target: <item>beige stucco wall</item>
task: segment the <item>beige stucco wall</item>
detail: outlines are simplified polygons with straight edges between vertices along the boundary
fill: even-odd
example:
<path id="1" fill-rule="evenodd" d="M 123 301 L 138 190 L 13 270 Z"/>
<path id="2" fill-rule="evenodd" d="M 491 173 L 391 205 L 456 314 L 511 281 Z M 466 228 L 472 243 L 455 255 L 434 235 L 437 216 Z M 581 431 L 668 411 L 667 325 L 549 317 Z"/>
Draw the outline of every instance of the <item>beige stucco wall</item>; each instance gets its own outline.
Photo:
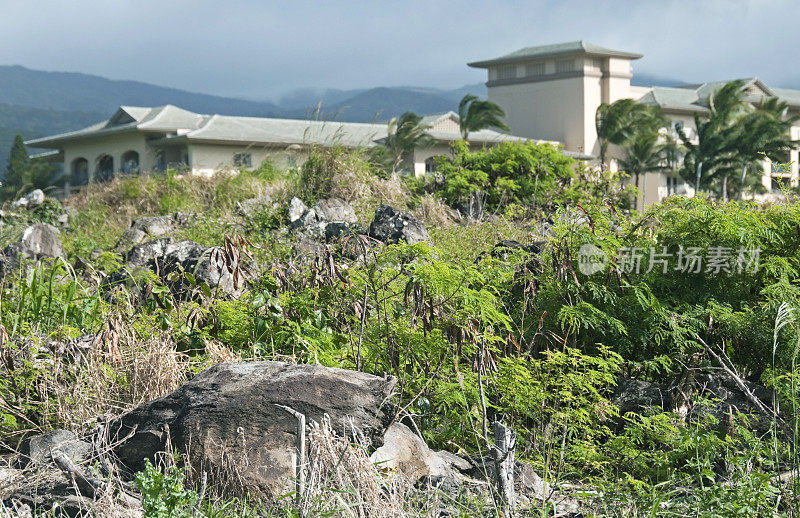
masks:
<path id="1" fill-rule="evenodd" d="M 251 168 L 258 168 L 264 160 L 270 160 L 276 167 L 285 168 L 301 164 L 305 159 L 308 153 L 300 149 L 288 149 L 284 147 L 257 145 L 246 146 L 242 145 L 228 145 L 193 143 L 189 145 L 189 161 L 192 171 L 198 174 L 209 174 L 217 170 L 234 169 L 234 154 L 241 153 L 249 153 L 251 157 Z"/>
<path id="2" fill-rule="evenodd" d="M 140 167 L 147 169 L 154 167 L 155 154 L 145 145 L 145 137 L 141 134 L 129 134 L 125 135 L 113 135 L 105 137 L 96 137 L 89 140 L 68 143 L 64 145 L 64 167 L 66 172 L 70 174 L 73 161 L 79 158 L 84 158 L 88 161 L 90 174 L 96 173 L 98 159 L 102 156 L 107 154 L 113 157 L 114 170 L 119 172 L 122 168 L 122 155 L 130 150 L 135 151 L 139 154 Z"/>
<path id="3" fill-rule="evenodd" d="M 503 108 L 506 113 L 505 120 L 513 135 L 537 139 L 554 140 L 564 143 L 566 150 L 581 151 L 584 141 L 583 127 L 585 119 L 583 103 L 584 83 L 582 76 L 554 80 L 488 87 L 488 98 Z"/>

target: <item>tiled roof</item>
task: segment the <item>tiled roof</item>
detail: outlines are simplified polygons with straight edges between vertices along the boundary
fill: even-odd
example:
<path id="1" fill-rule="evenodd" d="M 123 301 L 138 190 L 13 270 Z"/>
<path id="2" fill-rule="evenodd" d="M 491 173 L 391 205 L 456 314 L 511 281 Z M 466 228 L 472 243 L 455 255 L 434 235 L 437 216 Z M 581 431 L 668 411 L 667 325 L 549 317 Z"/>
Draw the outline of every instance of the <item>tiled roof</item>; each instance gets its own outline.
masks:
<path id="1" fill-rule="evenodd" d="M 628 58 L 631 59 L 637 59 L 643 56 L 640 54 L 614 50 L 581 40 L 571 42 L 530 47 L 527 47 L 505 55 L 492 59 L 468 63 L 470 67 L 485 68 L 491 65 L 521 61 L 537 58 L 571 54 L 586 54 Z"/>
<path id="2" fill-rule="evenodd" d="M 730 81 L 715 81 L 700 84 L 677 87 L 654 87 L 639 99 L 640 103 L 657 105 L 666 110 L 677 110 L 697 112 L 703 112 L 708 111 L 708 96 Z M 764 97 L 777 96 L 780 100 L 800 108 L 800 90 L 773 88 L 768 87 L 756 77 L 742 79 L 745 88 L 755 91 L 744 98 L 751 102 L 757 102 Z"/>
<path id="3" fill-rule="evenodd" d="M 164 138 L 171 141 L 176 138 L 206 142 L 243 143 L 342 145 L 350 147 L 370 146 L 387 137 L 387 124 L 287 119 L 213 115 L 202 115 L 168 105 L 159 108 L 122 107 L 107 121 L 76 131 L 28 141 L 26 144 L 33 147 L 48 148 L 58 147 L 67 141 L 121 132 L 136 131 L 162 133 Z M 470 141 L 488 143 L 527 140 L 488 129 L 470 133 Z M 431 130 L 430 135 L 437 140 L 447 142 L 461 139 L 459 132 Z M 423 117 L 423 123 L 432 124 L 447 117 L 458 117 L 452 111 Z"/>

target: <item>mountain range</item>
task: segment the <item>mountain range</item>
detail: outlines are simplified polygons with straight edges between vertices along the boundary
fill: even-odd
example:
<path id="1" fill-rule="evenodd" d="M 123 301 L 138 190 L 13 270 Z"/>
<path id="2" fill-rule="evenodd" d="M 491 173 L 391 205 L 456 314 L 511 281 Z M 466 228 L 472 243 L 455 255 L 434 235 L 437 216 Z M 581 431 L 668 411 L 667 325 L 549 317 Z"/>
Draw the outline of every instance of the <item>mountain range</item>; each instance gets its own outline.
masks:
<path id="1" fill-rule="evenodd" d="M 78 129 L 106 119 L 121 105 L 155 106 L 171 104 L 200 113 L 295 118 L 321 118 L 360 122 L 385 121 L 406 111 L 427 114 L 457 109 L 459 100 L 467 93 L 485 98 L 488 93 L 483 83 L 466 85 L 452 90 L 412 86 L 382 87 L 345 90 L 337 89 L 295 89 L 276 99 L 244 99 L 211 95 L 133 81 L 119 81 L 82 73 L 37 71 L 16 65 L 0 67 L 0 173 L 6 161 L 14 135 L 21 134 L 27 139 Z M 637 74 L 634 83 L 641 85 L 679 86 L 684 83 L 666 78 Z"/>
<path id="2" fill-rule="evenodd" d="M 26 139 L 78 129 L 108 118 L 120 105 L 153 106 L 172 104 L 195 112 L 270 117 L 300 118 L 313 117 L 359 122 L 385 121 L 406 111 L 426 114 L 456 109 L 460 99 L 466 92 L 485 97 L 487 88 L 482 84 L 469 85 L 453 90 L 446 90 L 418 87 L 384 87 L 348 90 L 324 89 L 298 89 L 284 95 L 277 100 L 238 99 L 192 92 L 134 81 L 119 81 L 82 73 L 37 71 L 16 65 L 12 66 L 0 66 L 0 173 L 7 160 L 9 149 L 15 135 L 20 133 Z"/>

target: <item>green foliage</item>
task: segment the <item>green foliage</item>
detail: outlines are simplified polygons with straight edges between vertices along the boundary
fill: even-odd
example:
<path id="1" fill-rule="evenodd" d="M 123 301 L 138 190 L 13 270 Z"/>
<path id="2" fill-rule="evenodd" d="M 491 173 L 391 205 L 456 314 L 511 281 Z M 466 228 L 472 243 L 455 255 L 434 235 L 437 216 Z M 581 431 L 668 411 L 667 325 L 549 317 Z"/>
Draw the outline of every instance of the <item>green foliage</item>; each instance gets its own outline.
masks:
<path id="1" fill-rule="evenodd" d="M 19 134 L 15 136 L 10 152 L 7 165 L 5 169 L 3 180 L 3 191 L 6 197 L 13 197 L 23 188 L 25 181 L 25 174 L 30 166 L 30 160 L 27 149 L 25 147 L 23 137 Z"/>
<path id="2" fill-rule="evenodd" d="M 210 310 L 214 316 L 214 322 L 211 330 L 211 334 L 234 350 L 240 350 L 244 347 L 253 343 L 254 324 L 249 304 L 243 301 L 232 301 L 216 300 Z"/>
<path id="3" fill-rule="evenodd" d="M 52 198 L 46 197 L 43 203 L 30 210 L 30 216 L 32 220 L 52 225 L 56 225 L 59 217 L 64 213 L 61 203 L 57 200 Z"/>
<path id="4" fill-rule="evenodd" d="M 422 117 L 412 112 L 405 112 L 398 118 L 394 118 L 389 121 L 387 137 L 383 143 L 383 147 L 388 153 L 389 170 L 393 174 L 397 172 L 403 161 L 411 155 L 417 148 L 428 146 L 434 141 L 426 132 L 431 127 L 422 123 Z"/>
<path id="5" fill-rule="evenodd" d="M 333 147 L 326 149 L 313 148 L 307 159 L 300 168 L 299 174 L 296 179 L 294 191 L 296 195 L 308 204 L 312 204 L 320 199 L 330 195 L 334 187 L 334 180 L 337 176 L 349 170 L 363 168 L 363 158 L 358 152 L 354 153 L 343 147 Z"/>
<path id="6" fill-rule="evenodd" d="M 594 178 L 571 158 L 564 156 L 555 146 L 531 142 L 507 143 L 471 152 L 464 142 L 453 145 L 454 159 L 441 158 L 437 167 L 444 177 L 443 197 L 451 205 L 467 202 L 477 194 L 485 194 L 485 208 L 491 212 L 513 203 L 523 205 L 538 210 L 551 209 L 569 203 L 586 203 L 594 199 L 600 201 L 604 195 L 610 197 L 613 204 L 619 204 L 619 199 L 611 189 L 597 197 L 594 191 L 598 178 Z M 615 179 L 603 177 L 610 173 L 600 173 L 604 187 L 610 187 Z"/>
<path id="7" fill-rule="evenodd" d="M 498 407 L 526 440 L 521 449 L 527 456 L 561 449 L 576 458 L 581 448 L 593 449 L 593 444 L 610 437 L 611 431 L 606 424 L 617 415 L 618 411 L 607 399 L 616 384 L 616 379 L 623 358 L 606 347 L 599 347 L 596 353 L 586 354 L 576 349 L 546 350 L 535 356 L 506 357 L 501 359 L 497 377 Z"/>
<path id="8" fill-rule="evenodd" d="M 142 504 L 145 518 L 188 518 L 193 515 L 191 508 L 196 504 L 198 497 L 197 492 L 184 488 L 185 474 L 184 470 L 172 464 L 163 470 L 154 466 L 148 459 L 144 470 L 138 473 L 135 478 L 136 487 L 142 492 Z"/>
<path id="9" fill-rule="evenodd" d="M 326 365 L 397 377 L 396 418 L 417 428 L 432 447 L 482 454 L 490 441 L 483 433 L 490 420 L 502 419 L 518 432 L 518 454 L 549 479 L 585 483 L 598 490 L 591 502 L 599 515 L 685 515 L 703 508 L 722 516 L 780 514 L 792 509 L 795 488 L 776 484 L 774 474 L 798 467 L 798 327 L 792 315 L 800 305 L 800 209 L 791 204 L 768 206 L 674 197 L 633 218 L 618 210 L 628 192 L 620 191 L 616 174 L 583 169 L 550 146 L 523 143 L 472 152 L 460 143 L 455 159 L 442 162 L 446 182 L 442 194 L 452 203 L 464 202 L 473 192 L 483 192 L 496 220 L 431 229 L 432 243 L 378 246 L 357 235 L 307 256 L 294 255 L 279 212 L 268 209 L 246 219 L 236 212 L 236 202 L 267 192 L 280 200 L 304 192 L 309 203 L 351 187 L 340 179 L 372 174 L 364 154 L 315 150 L 309 166 L 278 192 L 269 169 L 203 180 L 171 174 L 113 181 L 69 202 L 76 210 L 62 236 L 71 261 L 43 261 L 6 276 L 0 290 L 0 323 L 10 336 L 0 343 L 0 440 L 12 444 L 27 433 L 58 426 L 78 429 L 102 407 L 118 411 L 165 393 L 192 373 L 232 356 Z M 171 298 L 167 283 L 147 269 L 127 273 L 118 253 L 91 253 L 96 247 L 110 249 L 134 217 L 176 210 L 202 213 L 173 237 L 219 246 L 223 233 L 240 232 L 253 242 L 257 277 L 238 300 L 227 300 L 196 285 L 191 300 Z M 611 398 L 619 375 L 670 384 L 683 372 L 712 366 L 696 336 L 728 355 L 742 376 L 774 388 L 786 431 L 776 425 L 762 437 L 739 415 L 718 423 L 695 397 L 692 419 L 656 409 L 621 415 Z M 650 249 L 673 253 L 691 247 L 760 248 L 759 268 L 729 274 L 685 273 L 672 261 L 665 271 L 649 262 Z M 179 469 L 160 470 L 149 466 L 139 477 L 148 516 L 181 516 L 197 501 Z M 106 331 L 115 319 L 127 336 L 116 345 L 104 342 L 79 361 L 57 357 L 48 349 L 48 342 Z M 552 220 L 540 253 L 491 250 L 496 242 L 512 238 L 524 243 L 542 240 L 531 214 L 547 214 Z M 578 261 L 581 247 L 588 243 L 604 252 L 609 261 L 597 273 L 582 274 Z M 626 267 L 622 250 L 638 246 L 643 255 L 639 272 Z M 15 239 L 27 221 L 9 222 L 0 233 L 7 242 Z M 205 501 L 198 508 L 209 515 L 225 515 L 228 506 Z M 170 363 L 171 375 L 157 384 L 150 372 Z M 34 216 L 46 221 L 58 212 L 55 203 Z M 156 386 L 159 393 L 137 392 L 139 386 Z M 18 359 L 10 368 L 4 363 L 9 355 Z M 113 393 L 105 407 L 98 399 Z M 351 192 L 366 193 L 361 182 Z"/>

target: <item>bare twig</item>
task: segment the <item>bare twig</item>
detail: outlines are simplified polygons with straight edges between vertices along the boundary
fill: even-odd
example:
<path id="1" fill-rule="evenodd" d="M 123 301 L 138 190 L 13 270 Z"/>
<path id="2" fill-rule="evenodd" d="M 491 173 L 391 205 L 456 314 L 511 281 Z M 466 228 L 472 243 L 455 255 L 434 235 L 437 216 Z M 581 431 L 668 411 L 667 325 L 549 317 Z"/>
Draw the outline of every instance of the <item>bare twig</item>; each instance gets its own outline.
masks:
<path id="1" fill-rule="evenodd" d="M 720 366 L 733 380 L 736 385 L 750 402 L 763 413 L 767 415 L 772 415 L 776 421 L 785 432 L 789 430 L 789 426 L 774 410 L 770 409 L 750 390 L 736 371 L 735 367 L 727 356 L 723 350 L 722 354 L 725 358 L 724 359 L 699 337 L 696 333 L 695 338 L 715 360 Z"/>

